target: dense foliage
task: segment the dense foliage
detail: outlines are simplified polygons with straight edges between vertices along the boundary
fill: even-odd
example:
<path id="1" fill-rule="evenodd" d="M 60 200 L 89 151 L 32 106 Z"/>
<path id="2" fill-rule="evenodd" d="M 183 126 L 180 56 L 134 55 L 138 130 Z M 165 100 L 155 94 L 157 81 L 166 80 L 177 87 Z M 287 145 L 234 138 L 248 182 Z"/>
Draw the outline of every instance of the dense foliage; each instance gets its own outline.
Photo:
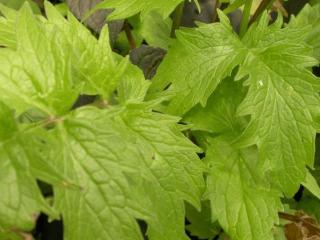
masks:
<path id="1" fill-rule="evenodd" d="M 320 189 L 317 182 L 320 177 L 320 159 L 316 133 L 320 131 L 320 80 L 317 74 L 320 58 L 320 2 L 316 0 L 304 5 L 297 15 L 288 16 L 282 1 L 256 1 L 248 0 L 212 1 L 206 0 L 191 2 L 180 0 L 101 0 L 33 1 L 1 1 L 0 10 L 0 161 L 0 240 L 54 239 L 39 229 L 40 222 L 62 222 L 64 240 L 138 240 L 142 239 L 159 240 L 216 239 L 248 240 L 320 239 Z M 240 21 L 233 18 L 231 13 L 241 13 Z M 54 225 L 54 232 L 61 231 Z"/>

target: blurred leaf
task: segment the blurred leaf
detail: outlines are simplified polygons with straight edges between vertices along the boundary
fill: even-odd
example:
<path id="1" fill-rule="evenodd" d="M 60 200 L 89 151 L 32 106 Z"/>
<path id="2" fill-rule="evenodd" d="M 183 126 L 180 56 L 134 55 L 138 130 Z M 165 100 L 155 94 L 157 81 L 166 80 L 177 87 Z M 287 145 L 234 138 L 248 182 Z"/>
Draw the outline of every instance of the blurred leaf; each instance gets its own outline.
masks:
<path id="1" fill-rule="evenodd" d="M 32 0 L 0 0 L 0 3 L 6 5 L 6 6 L 17 10 L 21 8 L 24 3 L 27 2 L 29 3 L 34 13 L 40 13 L 40 10 L 38 5 Z"/>

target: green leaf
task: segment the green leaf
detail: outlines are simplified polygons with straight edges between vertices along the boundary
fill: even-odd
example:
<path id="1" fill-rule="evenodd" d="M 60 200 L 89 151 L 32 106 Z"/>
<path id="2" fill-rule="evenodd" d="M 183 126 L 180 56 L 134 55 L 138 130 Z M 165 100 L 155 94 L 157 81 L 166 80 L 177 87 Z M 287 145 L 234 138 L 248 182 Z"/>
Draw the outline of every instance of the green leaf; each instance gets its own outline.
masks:
<path id="1" fill-rule="evenodd" d="M 50 3 L 45 3 L 47 19 L 33 15 L 27 5 L 18 12 L 7 12 L 6 17 L 8 23 L 2 30 L 7 30 L 15 37 L 10 37 L 12 49 L 1 49 L 0 62 L 1 62 L 0 79 L 2 93 L 1 100 L 9 104 L 15 103 L 16 110 L 20 113 L 30 108 L 35 107 L 50 115 L 56 115 L 63 114 L 71 108 L 78 94 L 100 95 L 107 100 L 116 88 L 118 83 L 128 64 L 128 60 L 117 57 L 113 54 L 109 44 L 108 30 L 104 27 L 98 40 L 80 23 L 70 14 L 67 21 Z"/>
<path id="2" fill-rule="evenodd" d="M 211 145 L 206 154 L 206 161 L 210 169 L 207 178 L 207 193 L 211 203 L 212 214 L 217 217 L 220 224 L 232 239 L 244 239 L 248 240 L 263 239 L 268 240 L 273 239 L 272 229 L 274 224 L 278 221 L 278 210 L 282 209 L 279 193 L 270 189 L 263 180 L 261 173 L 258 167 L 258 159 L 256 149 L 252 148 L 242 150 L 238 150 L 229 145 L 230 139 L 224 137 L 220 137 L 211 140 Z"/>
<path id="3" fill-rule="evenodd" d="M 144 99 L 148 89 L 150 85 L 150 82 L 146 81 L 144 78 L 143 74 L 138 67 L 135 66 L 131 64 L 129 64 L 126 69 L 119 84 L 117 89 L 118 95 L 118 99 L 120 104 L 124 104 L 130 102 L 142 102 Z"/>
<path id="4" fill-rule="evenodd" d="M 288 195 L 293 195 L 297 190 L 300 184 L 305 178 L 306 170 L 305 166 L 308 165 L 312 167 L 314 159 L 314 149 L 316 129 L 316 122 L 319 116 L 319 80 L 304 67 L 314 65 L 314 60 L 308 56 L 312 54 L 309 48 L 299 43 L 305 37 L 303 30 L 293 30 L 289 28 L 281 29 L 282 22 L 280 20 L 269 28 L 267 24 L 267 17 L 265 14 L 261 21 L 250 29 L 243 40 L 248 46 L 255 46 L 248 54 L 241 65 L 238 74 L 238 78 L 249 76 L 245 83 L 249 85 L 248 94 L 238 109 L 238 115 L 251 115 L 251 121 L 237 145 L 248 146 L 255 143 L 259 149 L 260 164 L 266 171 L 265 176 L 273 184 L 277 186 Z"/>
<path id="5" fill-rule="evenodd" d="M 163 19 L 167 18 L 174 9 L 184 0 L 165 0 L 161 1 L 155 0 L 147 0 L 149 1 L 141 0 L 104 0 L 103 2 L 97 5 L 96 9 L 116 9 L 108 16 L 108 20 L 123 19 L 130 17 L 140 12 L 142 20 L 152 11 L 157 11 L 161 15 Z"/>
<path id="6" fill-rule="evenodd" d="M 49 31 L 51 32 L 55 31 L 55 34 L 60 33 L 57 37 L 57 46 L 65 46 L 64 53 L 70 53 L 72 68 L 72 76 L 78 85 L 84 84 L 82 92 L 84 94 L 93 95 L 97 94 L 107 99 L 113 92 L 115 90 L 123 72 L 124 72 L 128 62 L 127 60 L 115 56 L 112 52 L 109 42 L 109 35 L 107 26 L 102 29 L 98 40 L 92 35 L 90 31 L 83 26 L 77 19 L 70 14 L 68 16 L 68 20 L 64 19 L 50 3 L 46 2 L 45 6 L 49 24 Z M 62 56 L 63 58 L 67 58 L 67 56 Z"/>
<path id="7" fill-rule="evenodd" d="M 304 8 L 300 11 L 297 17 L 292 16 L 289 25 L 289 27 L 297 29 L 302 28 L 308 25 L 312 26 L 311 27 L 308 31 L 305 39 L 304 40 L 307 44 L 311 45 L 314 49 L 314 57 L 318 59 L 320 62 L 320 3 L 318 3 L 313 6 L 306 4 Z"/>
<path id="8" fill-rule="evenodd" d="M 0 59 L 1 65 L 0 75 L 1 93 L 2 91 L 1 100 L 8 104 L 14 105 L 16 110 L 20 113 L 32 107 L 37 107 L 49 115 L 53 115 L 61 113 L 69 109 L 76 97 L 76 91 L 75 91 L 69 74 L 70 68 L 70 60 L 63 48 L 52 45 L 52 41 L 54 41 L 55 36 L 53 32 L 47 33 L 43 24 L 32 13 L 28 5 L 26 5 L 17 13 L 15 26 L 16 42 L 16 50 L 12 49 L 1 49 Z M 62 59 L 61 55 L 66 55 Z"/>
<path id="9" fill-rule="evenodd" d="M 138 225 L 135 219 L 142 219 L 148 223 L 148 236 L 152 239 L 187 239 L 184 230 L 184 199 L 199 209 L 201 196 L 203 189 L 202 164 L 196 154 L 197 148 L 182 135 L 176 123 L 178 119 L 174 117 L 152 112 L 150 104 L 128 104 L 122 107 L 114 107 L 104 110 L 91 107 L 78 109 L 69 115 L 54 133 L 62 144 L 60 152 L 64 154 L 63 162 L 58 163 L 63 173 L 68 176 L 72 176 L 72 181 L 82 189 L 78 191 L 61 188 L 56 189 L 56 206 L 62 213 L 65 226 L 65 239 L 121 239 L 125 240 L 142 239 Z"/>
<path id="10" fill-rule="evenodd" d="M 219 83 L 239 64 L 239 68 L 236 79 L 246 79 L 244 83 L 249 89 L 246 97 L 237 110 L 238 116 L 251 116 L 250 123 L 237 143 L 237 147 L 244 147 L 256 144 L 259 150 L 259 163 L 264 170 L 264 175 L 273 184 L 289 195 L 293 195 L 305 178 L 306 170 L 305 165 L 312 166 L 314 157 L 314 142 L 320 110 L 319 87 L 319 80 L 306 68 L 318 63 L 311 57 L 312 53 L 310 48 L 302 43 L 309 29 L 282 28 L 282 23 L 281 19 L 269 26 L 267 15 L 263 15 L 260 21 L 252 26 L 241 41 L 232 31 L 230 24 L 224 15 L 220 13 L 221 23 L 201 26 L 197 29 L 180 30 L 177 35 L 177 39 L 173 44 L 155 76 L 147 98 L 153 99 L 162 94 L 164 89 L 174 94 L 173 98 L 165 107 L 166 112 L 178 115 L 183 115 L 194 106 L 199 103 L 204 106 Z"/>
<path id="11" fill-rule="evenodd" d="M 140 24 L 139 32 L 141 35 L 150 46 L 157 47 L 165 49 L 168 49 L 168 46 L 170 42 L 170 35 L 172 24 L 172 20 L 169 18 L 163 19 L 161 15 L 157 12 L 155 11 L 151 11 L 150 13 L 145 16 Z"/>
<path id="12" fill-rule="evenodd" d="M 247 51 L 233 31 L 227 19 L 223 19 L 222 23 L 218 23 L 207 25 L 203 25 L 195 29 L 184 29 L 177 32 L 177 40 L 173 42 L 164 60 L 158 69 L 156 75 L 153 80 L 149 93 L 149 98 L 156 96 L 158 92 L 164 90 L 170 85 L 169 89 L 175 96 L 170 102 L 167 108 L 167 112 L 172 114 L 181 115 L 185 113 L 198 103 L 204 106 L 210 96 L 222 79 L 231 74 L 232 69 L 242 61 Z"/>

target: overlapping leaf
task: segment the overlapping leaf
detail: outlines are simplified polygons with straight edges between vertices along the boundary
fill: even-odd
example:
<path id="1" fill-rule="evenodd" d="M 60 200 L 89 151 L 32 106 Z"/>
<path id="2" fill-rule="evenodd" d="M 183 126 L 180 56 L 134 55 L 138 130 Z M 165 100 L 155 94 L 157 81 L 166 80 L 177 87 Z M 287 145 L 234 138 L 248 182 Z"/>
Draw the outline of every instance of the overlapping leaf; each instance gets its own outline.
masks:
<path id="1" fill-rule="evenodd" d="M 204 25 L 199 28 L 193 29 L 184 29 L 177 32 L 177 40 L 173 43 L 160 67 L 158 68 L 157 73 L 153 80 L 149 93 L 149 97 L 168 87 L 170 84 L 169 90 L 175 94 L 175 96 L 168 105 L 167 112 L 179 115 L 185 113 L 198 103 L 205 105 L 209 97 L 222 79 L 231 74 L 232 69 L 242 61 L 246 54 L 247 50 L 235 34 L 227 19 L 222 23 L 217 23 L 208 25 Z"/>
<path id="2" fill-rule="evenodd" d="M 314 55 L 320 62 L 320 3 L 318 3 L 313 6 L 311 6 L 308 4 L 302 9 L 296 18 L 293 15 L 288 27 L 297 28 L 301 28 L 307 26 L 305 25 L 309 25 L 313 26 L 309 30 L 307 35 L 305 41 L 309 44 L 314 48 Z"/>
<path id="3" fill-rule="evenodd" d="M 258 145 L 259 151 L 260 163 L 270 181 L 288 194 L 293 194 L 305 176 L 305 165 L 313 165 L 314 141 L 319 110 L 319 80 L 304 67 L 315 65 L 316 61 L 311 56 L 311 49 L 302 43 L 309 28 L 303 29 L 281 28 L 282 24 L 281 19 L 269 27 L 266 15 L 256 24 L 251 28 L 242 40 L 233 34 L 228 22 L 224 16 L 220 14 L 221 23 L 203 26 L 193 30 L 182 30 L 177 35 L 177 40 L 169 51 L 167 57 L 160 66 L 152 84 L 149 94 L 150 99 L 155 96 L 162 90 L 169 86 L 168 91 L 176 94 L 165 109 L 170 113 L 183 114 L 198 103 L 205 105 L 208 98 L 222 79 L 227 76 L 236 65 L 240 65 L 237 77 L 239 79 L 249 76 L 245 83 L 249 86 L 248 94 L 238 110 L 238 115 L 251 115 L 251 121 L 244 134 L 238 142 L 240 146 Z"/>
<path id="4" fill-rule="evenodd" d="M 70 14 L 68 20 L 64 19 L 50 4 L 46 3 L 46 12 L 48 19 L 33 15 L 26 7 L 18 12 L 12 11 L 6 13 L 6 18 L 1 19 L 6 21 L 7 25 L 1 26 L 0 31 L 9 31 L 11 37 L 9 42 L 12 50 L 8 49 L 2 49 L 1 62 L 3 66 L 0 79 L 3 81 L 2 88 L 6 98 L 4 101 L 15 102 L 20 105 L 19 110 L 24 110 L 28 107 L 35 106 L 47 112 L 63 112 L 69 109 L 76 97 L 79 93 L 98 94 L 108 98 L 115 89 L 120 78 L 126 67 L 128 60 L 124 59 L 120 65 L 118 63 L 121 59 L 114 56 L 109 45 L 109 41 L 108 32 L 106 28 L 102 31 L 99 41 L 81 24 Z M 8 76 L 13 79 L 12 83 L 5 81 Z M 15 71 L 12 70 L 13 66 L 12 61 L 15 61 L 16 66 Z M 13 83 L 18 86 L 19 92 L 12 85 Z M 43 103 L 49 99 L 53 102 L 47 103 Z M 39 74 L 41 69 L 42 75 Z M 15 92 L 11 92 L 13 88 Z"/>
<path id="5" fill-rule="evenodd" d="M 211 201 L 212 216 L 218 219 L 221 225 L 228 234 L 234 239 L 273 239 L 272 230 L 273 224 L 277 222 L 277 211 L 281 209 L 280 198 L 281 194 L 272 190 L 267 181 L 262 181 L 264 169 L 260 168 L 258 158 L 257 149 L 253 148 L 244 150 L 239 150 L 232 146 L 232 143 L 243 130 L 247 123 L 247 119 L 236 115 L 237 110 L 246 93 L 240 82 L 234 82 L 232 78 L 228 78 L 223 81 L 208 101 L 206 107 L 197 106 L 187 113 L 184 120 L 192 124 L 194 130 L 201 130 L 202 132 L 195 135 L 200 145 L 205 145 L 206 150 L 206 162 L 210 169 L 207 178 L 207 193 L 206 195 Z M 220 137 L 214 138 L 209 134 L 220 134 Z"/>

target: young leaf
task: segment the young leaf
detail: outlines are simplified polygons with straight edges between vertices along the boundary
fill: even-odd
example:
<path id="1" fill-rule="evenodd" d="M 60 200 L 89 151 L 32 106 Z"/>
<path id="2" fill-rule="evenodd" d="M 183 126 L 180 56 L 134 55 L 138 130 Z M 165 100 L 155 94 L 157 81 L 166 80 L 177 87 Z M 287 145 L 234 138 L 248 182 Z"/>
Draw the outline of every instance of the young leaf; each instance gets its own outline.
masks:
<path id="1" fill-rule="evenodd" d="M 209 149 L 206 154 L 206 161 L 210 168 L 207 178 L 207 193 L 211 202 L 212 214 L 217 217 L 220 224 L 232 239 L 238 240 L 243 239 L 249 240 L 262 239 L 268 240 L 273 239 L 272 230 L 274 223 L 278 222 L 278 210 L 282 209 L 279 193 L 271 190 L 265 183 L 258 168 L 258 164 L 257 151 L 254 149 L 236 150 L 228 143 L 231 140 L 222 136 L 211 140 Z"/>
<path id="2" fill-rule="evenodd" d="M 1 49 L 0 61 L 2 66 L 0 73 L 0 79 L 2 95 L 0 99 L 9 104 L 15 103 L 16 110 L 20 113 L 30 108 L 35 107 L 50 115 L 62 114 L 70 109 L 79 93 L 92 95 L 96 94 L 108 98 L 117 87 L 118 82 L 126 68 L 129 60 L 114 56 L 110 47 L 107 28 L 103 29 L 98 40 L 81 24 L 70 14 L 67 21 L 50 3 L 45 3 L 47 19 L 41 18 L 33 14 L 27 5 L 18 12 L 9 12 L 6 17 L 9 23 L 4 30 L 8 30 L 15 35 L 11 39 L 16 49 Z M 16 20 L 17 24 L 13 24 Z"/>
<path id="3" fill-rule="evenodd" d="M 16 44 L 16 50 L 12 49 L 1 49 L 0 59 L 1 65 L 0 75 L 1 91 L 2 93 L 1 98 L 6 104 L 14 105 L 16 110 L 20 113 L 32 107 L 36 107 L 49 115 L 53 115 L 62 113 L 69 109 L 76 97 L 76 92 L 71 81 L 69 72 L 70 70 L 70 56 L 59 47 L 51 45 L 54 40 L 54 34 L 48 35 L 44 26 L 32 13 L 28 5 L 25 5 L 18 13 L 15 24 Z M 63 59 L 60 55 L 65 55 Z"/>
<path id="4" fill-rule="evenodd" d="M 112 52 L 109 42 L 109 37 L 108 28 L 104 27 L 101 32 L 98 40 L 74 17 L 70 13 L 68 16 L 68 20 L 64 19 L 51 4 L 47 2 L 45 6 L 48 19 L 48 32 L 55 33 L 57 40 L 56 46 L 65 46 L 64 53 L 71 53 L 72 73 L 73 77 L 78 85 L 84 84 L 82 92 L 84 94 L 93 95 L 97 94 L 107 98 L 112 94 L 116 87 L 120 78 L 126 67 L 128 61 L 124 59 L 115 56 Z M 61 57 L 65 58 L 68 56 L 63 56 Z"/>

